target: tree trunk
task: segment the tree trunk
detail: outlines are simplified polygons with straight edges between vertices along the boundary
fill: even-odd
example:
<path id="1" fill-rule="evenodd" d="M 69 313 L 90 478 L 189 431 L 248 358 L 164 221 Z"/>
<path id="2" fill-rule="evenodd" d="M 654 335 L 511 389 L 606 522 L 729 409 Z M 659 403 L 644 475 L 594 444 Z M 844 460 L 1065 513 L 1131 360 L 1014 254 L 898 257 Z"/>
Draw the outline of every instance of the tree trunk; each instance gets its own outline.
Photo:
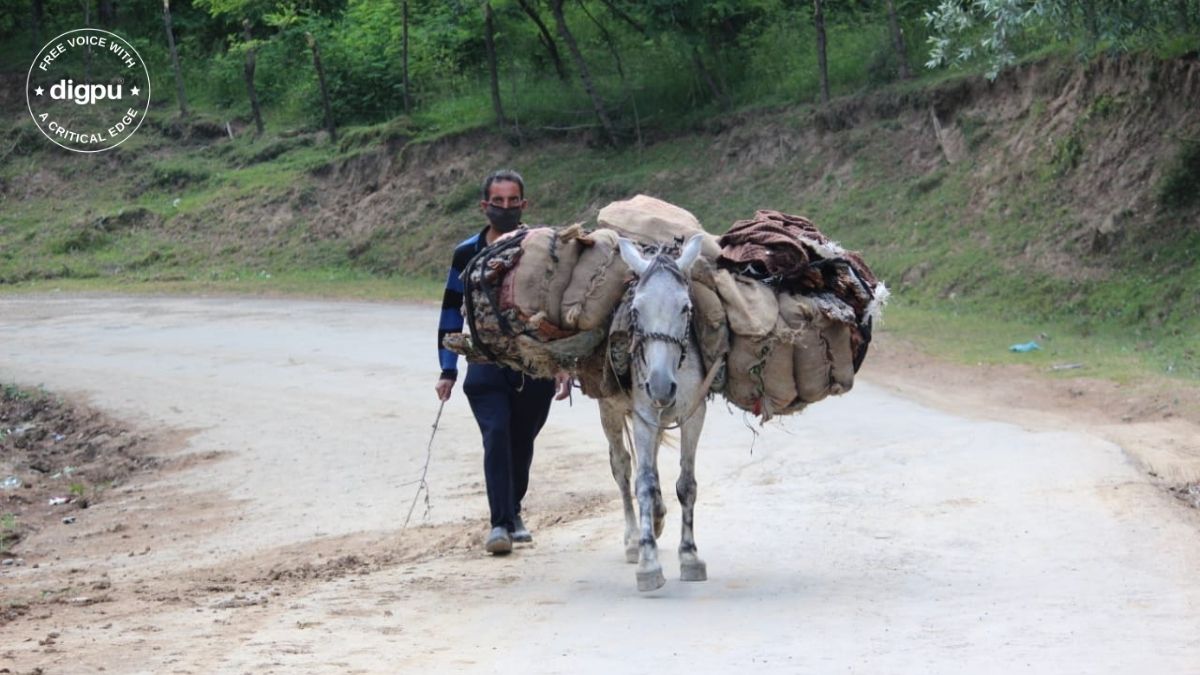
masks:
<path id="1" fill-rule="evenodd" d="M 611 0 L 600 0 L 613 14 L 636 30 L 640 34 L 644 37 L 647 37 L 647 29 L 619 7 L 614 4 Z"/>
<path id="2" fill-rule="evenodd" d="M 723 109 L 728 110 L 731 106 L 727 97 L 711 73 L 704 64 L 698 48 L 694 46 L 692 48 L 692 58 L 694 66 L 708 88 L 713 97 Z"/>
<path id="3" fill-rule="evenodd" d="M 817 39 L 817 50 L 821 95 L 821 102 L 826 105 L 830 99 L 828 76 L 826 37 L 822 0 L 813 0 L 814 9 L 813 16 L 813 22 L 816 29 Z"/>
<path id="4" fill-rule="evenodd" d="M 116 18 L 116 14 L 115 7 L 112 0 L 99 0 L 98 5 L 98 17 L 100 24 L 106 27 L 111 27 L 115 24 Z"/>
<path id="5" fill-rule="evenodd" d="M 1081 3 L 1090 40 L 1090 44 L 1094 45 L 1098 43 L 1100 39 L 1100 28 L 1094 0 L 1082 0 Z"/>
<path id="6" fill-rule="evenodd" d="M 254 78 L 256 67 L 256 49 L 251 46 L 247 48 L 244 69 L 244 74 L 249 100 L 257 131 L 257 135 L 263 135 L 264 129 L 260 107 L 254 82 Z M 243 19 L 242 25 L 244 38 L 249 45 L 252 41 L 251 26 L 249 19 Z"/>
<path id="7" fill-rule="evenodd" d="M 305 33 L 306 39 L 312 53 L 314 66 L 317 73 L 322 97 L 326 127 L 332 142 L 337 142 L 337 132 L 333 117 L 327 84 L 319 52 L 319 46 L 312 33 Z"/>
<path id="8" fill-rule="evenodd" d="M 402 15 L 403 28 L 402 49 L 402 71 L 403 87 L 404 91 L 403 96 L 403 102 L 405 114 L 409 114 L 411 110 L 410 85 L 409 74 L 409 4 L 408 0 L 403 0 Z"/>
<path id="9" fill-rule="evenodd" d="M 84 81 L 90 81 L 90 70 L 92 51 L 92 47 L 89 43 L 85 48 L 84 55 Z M 82 2 L 84 17 L 84 28 L 91 28 L 91 17 L 90 13 L 91 5 L 91 0 L 83 0 Z"/>
<path id="10" fill-rule="evenodd" d="M 497 61 L 494 38 L 494 16 L 490 2 L 485 0 L 484 5 L 484 41 L 489 73 L 491 98 L 497 127 L 503 131 L 506 124 L 505 116 L 503 111 L 500 93 Z"/>
<path id="11" fill-rule="evenodd" d="M 616 147 L 617 143 L 616 132 L 605 110 L 603 102 L 592 82 L 590 72 L 576 42 L 567 25 L 563 12 L 563 0 L 551 0 L 551 7 L 560 36 L 567 45 L 574 61 L 585 89 L 593 105 L 594 110 L 609 143 Z"/>
<path id="12" fill-rule="evenodd" d="M 899 71 L 899 75 L 901 79 L 910 79 L 911 75 L 904 38 L 900 28 L 895 7 L 895 0 L 886 0 L 886 4 L 892 41 L 898 61 Z"/>
<path id="13" fill-rule="evenodd" d="M 553 36 L 533 5 L 527 0 L 517 0 L 519 6 L 535 24 L 539 31 L 539 40 L 545 48 L 551 59 L 560 80 L 564 82 L 569 82 L 569 75 L 562 60 Z"/>
<path id="14" fill-rule="evenodd" d="M 581 0 L 579 3 L 580 8 L 598 29 L 613 58 L 621 81 L 624 83 L 626 78 L 621 57 L 611 34 L 604 26 L 587 8 L 586 4 Z"/>
<path id="15" fill-rule="evenodd" d="M 177 97 L 181 116 L 187 116 L 188 114 L 185 89 L 178 58 L 178 54 L 173 34 L 172 22 L 169 4 L 169 0 L 163 0 L 163 17 L 170 55 L 171 57 L 177 92 Z"/>
<path id="16" fill-rule="evenodd" d="M 35 50 L 42 48 L 42 29 L 44 22 L 44 4 L 43 0 L 32 0 L 31 5 L 31 25 Z"/>

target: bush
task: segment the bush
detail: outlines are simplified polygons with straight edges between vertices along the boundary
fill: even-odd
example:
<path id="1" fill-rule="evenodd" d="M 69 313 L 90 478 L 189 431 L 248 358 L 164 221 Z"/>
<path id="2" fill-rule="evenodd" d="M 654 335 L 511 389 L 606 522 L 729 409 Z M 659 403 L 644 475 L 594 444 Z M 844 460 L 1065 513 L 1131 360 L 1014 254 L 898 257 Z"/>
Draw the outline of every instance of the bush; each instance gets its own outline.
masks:
<path id="1" fill-rule="evenodd" d="M 1184 140 L 1173 162 L 1165 171 L 1158 186 L 1158 197 L 1160 205 L 1164 208 L 1172 210 L 1181 210 L 1200 204 L 1200 144 L 1200 140 Z"/>

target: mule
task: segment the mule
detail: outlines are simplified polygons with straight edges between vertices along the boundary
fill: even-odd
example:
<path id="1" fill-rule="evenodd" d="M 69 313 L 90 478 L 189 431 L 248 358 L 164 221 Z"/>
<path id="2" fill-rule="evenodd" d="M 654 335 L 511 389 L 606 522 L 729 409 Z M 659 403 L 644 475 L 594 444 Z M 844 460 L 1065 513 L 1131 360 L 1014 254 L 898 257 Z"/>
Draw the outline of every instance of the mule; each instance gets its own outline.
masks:
<path id="1" fill-rule="evenodd" d="M 704 376 L 700 352 L 691 327 L 692 307 L 689 290 L 689 270 L 699 255 L 703 235 L 696 234 L 685 242 L 677 258 L 661 250 L 647 258 L 633 241 L 622 238 L 619 243 L 621 256 L 637 277 L 632 302 L 630 388 L 627 392 L 599 400 L 602 423 L 609 444 L 611 469 L 622 496 L 625 520 L 624 538 L 626 561 L 637 564 L 636 576 L 638 591 L 652 591 L 666 584 L 655 541 L 661 534 L 666 513 L 659 482 L 657 455 L 666 428 L 680 428 L 680 475 L 675 488 L 682 510 L 682 529 L 679 547 L 680 577 L 682 581 L 703 581 L 707 579 L 706 564 L 698 557 L 693 530 L 693 514 L 697 493 L 695 474 L 696 447 L 704 424 L 708 380 Z M 630 480 L 633 466 L 637 466 L 635 484 L 638 512 L 635 516 Z M 636 462 L 624 443 L 627 425 L 633 442 Z"/>

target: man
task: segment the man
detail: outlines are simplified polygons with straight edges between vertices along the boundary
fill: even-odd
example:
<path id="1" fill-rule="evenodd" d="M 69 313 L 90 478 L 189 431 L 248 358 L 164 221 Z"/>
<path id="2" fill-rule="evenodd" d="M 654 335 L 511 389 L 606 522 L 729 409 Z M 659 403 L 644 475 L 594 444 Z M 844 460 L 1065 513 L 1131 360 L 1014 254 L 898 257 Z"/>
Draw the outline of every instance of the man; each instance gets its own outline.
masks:
<path id="1" fill-rule="evenodd" d="M 554 380 L 534 379 L 514 370 L 490 363 L 469 363 L 463 389 L 482 434 L 484 449 L 484 468 L 490 512 L 491 529 L 485 541 L 485 549 L 496 556 L 510 553 L 514 542 L 530 542 L 533 538 L 521 520 L 521 503 L 527 491 L 534 441 L 547 417 L 551 399 L 562 400 L 569 394 L 570 379 L 563 373 Z M 490 224 L 455 248 L 444 294 L 438 333 L 438 345 L 441 373 L 435 389 L 440 401 L 448 400 L 457 377 L 457 355 L 441 346 L 446 333 L 463 331 L 463 284 L 460 277 L 467 262 L 478 252 L 504 234 L 520 227 L 522 213 L 529 204 L 524 196 L 524 181 L 514 170 L 498 170 L 483 180 L 480 207 Z"/>

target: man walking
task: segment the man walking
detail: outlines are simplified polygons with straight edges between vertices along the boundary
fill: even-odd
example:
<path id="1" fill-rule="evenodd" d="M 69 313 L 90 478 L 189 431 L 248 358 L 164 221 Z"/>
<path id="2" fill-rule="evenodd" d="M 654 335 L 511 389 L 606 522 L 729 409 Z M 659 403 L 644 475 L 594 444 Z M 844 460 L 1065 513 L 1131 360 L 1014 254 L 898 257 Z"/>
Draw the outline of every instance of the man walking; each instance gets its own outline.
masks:
<path id="1" fill-rule="evenodd" d="M 562 400 L 568 396 L 570 381 L 564 373 L 553 380 L 531 378 L 517 371 L 492 363 L 469 363 L 463 389 L 481 431 L 484 448 L 484 469 L 490 513 L 491 529 L 485 541 L 485 550 L 499 556 L 511 552 L 513 542 L 530 542 L 533 538 L 521 520 L 521 503 L 527 491 L 534 441 L 547 417 L 551 399 Z M 489 222 L 488 226 L 459 244 L 454 252 L 444 294 L 438 333 L 438 348 L 441 371 L 436 387 L 438 400 L 447 401 L 457 378 L 457 355 L 442 346 L 442 339 L 448 333 L 463 331 L 463 284 L 460 276 L 467 263 L 473 256 L 500 236 L 520 226 L 522 214 L 528 203 L 524 195 L 524 181 L 516 171 L 498 170 L 483 180 L 480 207 Z"/>

